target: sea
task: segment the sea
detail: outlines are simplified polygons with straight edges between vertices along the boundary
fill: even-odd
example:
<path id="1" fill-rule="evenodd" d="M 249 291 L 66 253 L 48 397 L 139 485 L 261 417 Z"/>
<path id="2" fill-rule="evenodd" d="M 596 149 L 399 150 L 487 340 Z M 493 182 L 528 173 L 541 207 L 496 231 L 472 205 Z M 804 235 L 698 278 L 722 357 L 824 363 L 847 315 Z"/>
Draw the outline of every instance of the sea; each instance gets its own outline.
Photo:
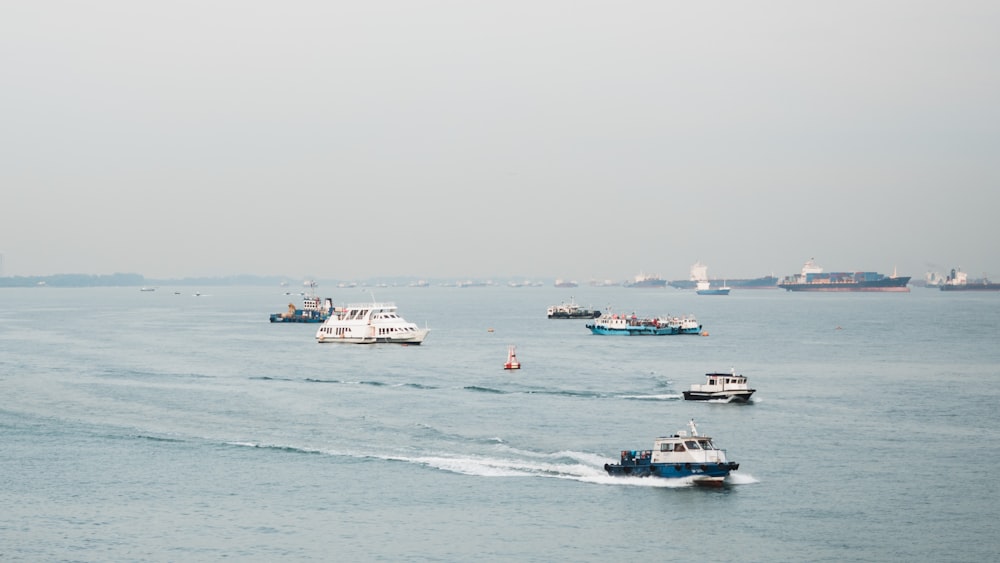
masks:
<path id="1" fill-rule="evenodd" d="M 915 286 L 910 293 L 826 294 L 734 289 L 729 296 L 699 296 L 690 290 L 611 287 L 492 287 L 317 288 L 337 304 L 392 300 L 403 317 L 432 330 L 422 346 L 318 344 L 314 324 L 271 324 L 267 317 L 302 299 L 280 287 L 37 288 L 0 288 L 0 561 L 549 561 L 976 562 L 1000 559 L 1000 293 L 947 293 Z M 669 480 L 608 476 L 603 468 L 626 449 L 649 449 L 655 437 L 683 431 L 690 419 L 740 466 L 720 489 Z M 704 335 L 596 337 L 581 320 L 549 320 L 545 308 L 571 300 L 586 306 L 642 316 L 694 314 L 703 325 Z M 747 405 L 683 401 L 682 392 L 709 372 L 734 370 L 747 377 L 756 394 Z M 510 344 L 516 345 L 522 370 L 503 370 Z"/>

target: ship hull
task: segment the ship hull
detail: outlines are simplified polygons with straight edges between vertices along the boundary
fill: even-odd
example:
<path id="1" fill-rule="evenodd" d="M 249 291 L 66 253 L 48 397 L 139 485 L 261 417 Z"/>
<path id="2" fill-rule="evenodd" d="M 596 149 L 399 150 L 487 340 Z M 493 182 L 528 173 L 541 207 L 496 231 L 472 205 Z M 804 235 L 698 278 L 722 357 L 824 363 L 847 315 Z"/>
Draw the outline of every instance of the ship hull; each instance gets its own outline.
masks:
<path id="1" fill-rule="evenodd" d="M 698 295 L 729 295 L 730 291 L 730 288 L 721 288 L 717 289 L 696 290 Z"/>
<path id="2" fill-rule="evenodd" d="M 667 284 L 667 280 L 646 280 L 627 284 L 626 287 L 633 288 L 664 288 Z"/>
<path id="3" fill-rule="evenodd" d="M 584 311 L 573 312 L 575 313 L 557 312 L 548 315 L 548 319 L 591 319 L 600 317 L 601 313 L 600 311 L 583 310 Z"/>
<path id="4" fill-rule="evenodd" d="M 644 336 L 656 336 L 682 334 L 682 333 L 669 327 L 640 326 L 625 328 L 607 328 L 598 326 L 588 325 L 587 327 L 596 335 Z"/>
<path id="5" fill-rule="evenodd" d="M 809 292 L 896 292 L 905 293 L 911 291 L 904 280 L 902 284 L 896 283 L 892 284 L 870 283 L 783 283 L 777 286 L 788 291 Z"/>
<path id="6" fill-rule="evenodd" d="M 776 277 L 772 276 L 748 279 L 725 279 L 726 285 L 731 288 L 746 289 L 772 289 L 776 288 L 780 280 Z M 693 280 L 674 280 L 669 282 L 670 286 L 680 289 L 696 289 L 697 282 Z M 722 281 L 720 278 L 715 281 Z"/>
<path id="7" fill-rule="evenodd" d="M 959 285 L 940 285 L 940 291 L 1000 291 L 1000 283 L 969 283 L 971 284 Z"/>
<path id="8" fill-rule="evenodd" d="M 739 464 L 734 462 L 712 463 L 648 463 L 637 462 L 633 464 L 605 464 L 604 469 L 611 476 L 652 477 L 656 478 L 675 479 L 693 478 L 695 484 L 713 486 L 721 486 L 725 478 L 733 471 L 738 469 Z"/>
<path id="9" fill-rule="evenodd" d="M 716 392 L 683 391 L 684 400 L 699 401 L 722 401 L 736 403 L 747 403 L 755 390 L 750 390 L 746 391 Z"/>
<path id="10" fill-rule="evenodd" d="M 911 290 L 907 284 L 911 281 L 908 276 L 896 278 L 887 278 L 869 281 L 828 281 L 796 282 L 792 281 L 779 283 L 777 287 L 789 291 L 841 292 L 886 292 L 907 293 Z"/>

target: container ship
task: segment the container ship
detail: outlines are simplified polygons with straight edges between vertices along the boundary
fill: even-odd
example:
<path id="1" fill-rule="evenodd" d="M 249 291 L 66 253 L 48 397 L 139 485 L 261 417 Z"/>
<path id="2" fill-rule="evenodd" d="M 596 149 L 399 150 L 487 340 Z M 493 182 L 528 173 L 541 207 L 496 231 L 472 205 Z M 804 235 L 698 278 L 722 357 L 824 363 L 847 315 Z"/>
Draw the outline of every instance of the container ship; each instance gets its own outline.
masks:
<path id="1" fill-rule="evenodd" d="M 966 273 L 956 269 L 952 269 L 949 276 L 945 280 L 939 287 L 941 291 L 1000 291 L 1000 283 L 991 282 L 985 277 L 979 280 L 975 280 L 969 281 Z"/>
<path id="2" fill-rule="evenodd" d="M 816 266 L 812 259 L 805 263 L 800 274 L 786 277 L 777 286 L 788 291 L 837 292 L 909 292 L 909 276 L 897 276 L 895 272 L 890 276 L 874 272 L 834 272 L 824 273 L 822 268 Z"/>

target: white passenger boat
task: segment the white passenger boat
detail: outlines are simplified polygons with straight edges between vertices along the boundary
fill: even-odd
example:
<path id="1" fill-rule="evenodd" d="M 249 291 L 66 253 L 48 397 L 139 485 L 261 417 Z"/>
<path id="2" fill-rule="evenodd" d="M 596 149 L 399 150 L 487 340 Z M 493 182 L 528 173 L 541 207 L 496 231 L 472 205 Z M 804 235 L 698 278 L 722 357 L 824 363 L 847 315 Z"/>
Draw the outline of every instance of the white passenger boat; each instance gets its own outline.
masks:
<path id="1" fill-rule="evenodd" d="M 421 344 L 429 332 L 428 328 L 419 328 L 416 324 L 407 321 L 397 314 L 397 306 L 390 302 L 369 302 L 348 305 L 335 311 L 317 330 L 316 339 L 319 343 L 332 343 L 374 344 L 376 343 Z"/>

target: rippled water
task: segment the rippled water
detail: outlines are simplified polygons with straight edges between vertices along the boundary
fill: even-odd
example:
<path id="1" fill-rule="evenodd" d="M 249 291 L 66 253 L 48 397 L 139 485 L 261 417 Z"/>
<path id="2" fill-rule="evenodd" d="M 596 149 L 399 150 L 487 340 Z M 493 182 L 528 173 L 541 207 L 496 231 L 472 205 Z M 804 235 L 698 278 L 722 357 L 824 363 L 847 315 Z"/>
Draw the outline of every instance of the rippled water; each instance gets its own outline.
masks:
<path id="1" fill-rule="evenodd" d="M 949 294 L 917 288 L 908 294 L 792 294 L 777 290 L 735 291 L 729 296 L 697 296 L 691 291 L 614 288 L 380 288 L 375 297 L 398 302 L 402 316 L 433 329 L 424 346 L 316 345 L 313 325 L 269 324 L 267 315 L 286 309 L 289 298 L 273 287 L 221 287 L 195 297 L 190 289 L 42 288 L 0 290 L 0 433 L 0 560 L 54 561 L 276 559 L 599 561 L 629 557 L 685 561 L 985 561 L 1000 552 L 998 499 L 1000 339 L 1000 295 Z M 654 437 L 682 429 L 691 417 L 741 466 L 724 489 L 713 490 L 662 480 L 608 477 L 601 467 L 623 449 L 649 449 Z M 582 320 L 548 320 L 544 309 L 571 297 L 581 304 L 643 314 L 696 314 L 711 336 L 621 337 L 589 335 Z M 706 373 L 736 367 L 758 391 L 750 406 L 681 401 L 681 391 Z M 507 344 L 516 344 L 523 369 L 504 372 Z M 339 303 L 371 299 L 356 288 L 328 293 Z"/>

